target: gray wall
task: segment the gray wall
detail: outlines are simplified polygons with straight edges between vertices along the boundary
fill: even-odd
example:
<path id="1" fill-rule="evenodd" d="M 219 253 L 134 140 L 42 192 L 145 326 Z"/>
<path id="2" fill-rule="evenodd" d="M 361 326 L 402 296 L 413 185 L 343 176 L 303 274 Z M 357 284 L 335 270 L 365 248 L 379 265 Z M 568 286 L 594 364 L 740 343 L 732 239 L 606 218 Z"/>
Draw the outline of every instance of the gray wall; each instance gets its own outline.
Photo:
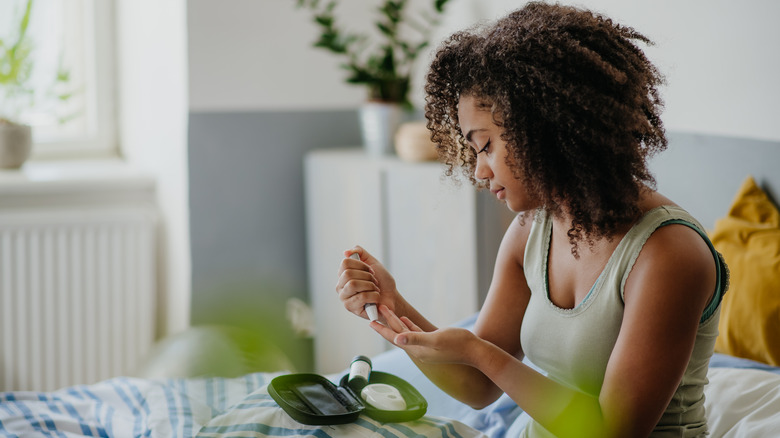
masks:
<path id="1" fill-rule="evenodd" d="M 769 141 L 692 133 L 668 132 L 669 145 L 667 150 L 652 159 L 651 168 L 656 178 L 659 191 L 687 210 L 708 229 L 714 227 L 715 221 L 726 214 L 742 182 L 750 174 L 775 202 L 780 189 L 780 141 Z"/>
<path id="2" fill-rule="evenodd" d="M 192 324 L 226 323 L 264 330 L 287 330 L 283 321 L 284 303 L 289 296 L 307 300 L 307 287 L 303 179 L 303 156 L 312 149 L 358 145 L 360 138 L 356 111 L 335 110 L 331 111 L 251 112 L 193 112 L 189 119 L 190 231 L 192 254 Z M 296 351 L 301 367 L 306 368 L 308 351 Z"/>

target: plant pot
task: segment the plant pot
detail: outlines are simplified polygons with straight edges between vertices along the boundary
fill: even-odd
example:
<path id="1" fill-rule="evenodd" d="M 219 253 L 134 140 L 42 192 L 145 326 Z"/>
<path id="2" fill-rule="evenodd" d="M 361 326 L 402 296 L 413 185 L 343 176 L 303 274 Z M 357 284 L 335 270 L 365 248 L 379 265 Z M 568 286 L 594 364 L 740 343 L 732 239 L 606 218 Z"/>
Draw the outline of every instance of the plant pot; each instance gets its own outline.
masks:
<path id="1" fill-rule="evenodd" d="M 392 155 L 394 150 L 393 141 L 396 132 L 402 121 L 403 111 L 400 104 L 395 103 L 377 102 L 367 102 L 359 109 L 359 116 L 363 145 L 369 155 L 376 156 Z"/>
<path id="2" fill-rule="evenodd" d="M 32 144 L 32 131 L 30 126 L 17 124 L 0 123 L 0 169 L 19 169 L 29 157 Z"/>

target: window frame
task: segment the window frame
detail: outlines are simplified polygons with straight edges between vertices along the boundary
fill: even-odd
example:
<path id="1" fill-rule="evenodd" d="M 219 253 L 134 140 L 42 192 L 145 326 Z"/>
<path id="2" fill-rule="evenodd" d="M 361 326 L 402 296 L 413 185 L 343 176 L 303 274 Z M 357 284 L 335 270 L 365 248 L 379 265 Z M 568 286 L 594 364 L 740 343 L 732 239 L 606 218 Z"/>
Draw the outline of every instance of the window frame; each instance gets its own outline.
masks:
<path id="1" fill-rule="evenodd" d="M 84 42 L 87 46 L 85 50 L 93 55 L 86 55 L 85 81 L 92 85 L 88 90 L 86 113 L 87 129 L 84 135 L 69 138 L 35 139 L 31 156 L 32 160 L 80 159 L 91 158 L 115 158 L 121 156 L 117 132 L 118 117 L 116 51 L 116 9 L 115 0 L 83 0 L 83 11 L 85 22 L 93 24 L 86 28 Z"/>

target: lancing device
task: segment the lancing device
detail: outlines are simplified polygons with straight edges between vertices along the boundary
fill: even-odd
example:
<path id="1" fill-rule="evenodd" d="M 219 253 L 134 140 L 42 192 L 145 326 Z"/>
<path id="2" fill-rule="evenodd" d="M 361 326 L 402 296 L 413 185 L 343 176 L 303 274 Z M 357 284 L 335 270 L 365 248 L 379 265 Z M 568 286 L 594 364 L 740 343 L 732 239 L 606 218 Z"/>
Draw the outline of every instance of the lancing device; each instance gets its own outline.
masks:
<path id="1" fill-rule="evenodd" d="M 370 321 L 378 321 L 378 313 L 376 304 L 372 303 L 364 305 L 364 309 L 368 316 Z M 355 252 L 350 255 L 350 258 L 357 260 L 361 260 L 359 254 Z"/>

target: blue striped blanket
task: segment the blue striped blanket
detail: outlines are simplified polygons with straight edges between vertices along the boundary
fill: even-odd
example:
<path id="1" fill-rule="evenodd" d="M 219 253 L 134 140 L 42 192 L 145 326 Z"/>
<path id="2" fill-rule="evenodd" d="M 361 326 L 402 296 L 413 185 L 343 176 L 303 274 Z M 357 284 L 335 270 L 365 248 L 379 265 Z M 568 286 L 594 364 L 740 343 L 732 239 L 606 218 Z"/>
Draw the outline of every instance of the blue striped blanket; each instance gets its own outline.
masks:
<path id="1" fill-rule="evenodd" d="M 91 385 L 74 386 L 51 392 L 0 392 L 0 436 L 17 437 L 44 436 L 67 437 L 85 436 L 104 437 L 301 437 L 435 437 L 450 438 L 487 437 L 484 434 L 460 422 L 441 417 L 427 416 L 417 421 L 397 424 L 382 424 L 363 415 L 354 423 L 335 426 L 307 426 L 294 421 L 272 399 L 266 389 L 270 380 L 278 374 L 258 373 L 234 379 L 218 378 L 152 380 L 132 378 L 115 378 Z"/>

